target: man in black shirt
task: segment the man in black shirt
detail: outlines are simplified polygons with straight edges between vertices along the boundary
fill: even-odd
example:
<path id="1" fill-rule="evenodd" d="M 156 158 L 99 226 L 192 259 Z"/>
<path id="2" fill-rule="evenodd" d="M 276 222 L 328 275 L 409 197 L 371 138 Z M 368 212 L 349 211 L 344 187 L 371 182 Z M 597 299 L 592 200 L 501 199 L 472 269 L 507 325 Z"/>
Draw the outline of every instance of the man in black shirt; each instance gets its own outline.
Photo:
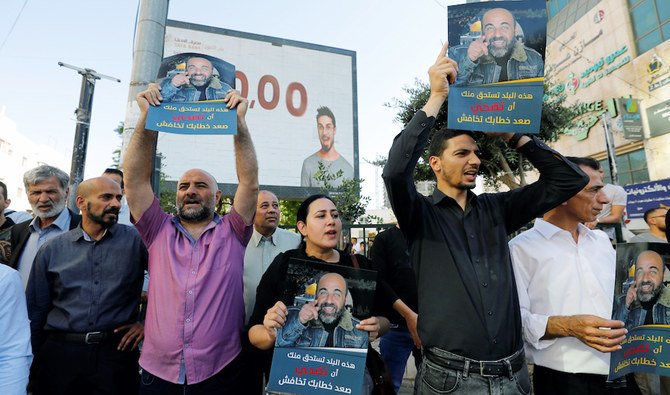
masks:
<path id="1" fill-rule="evenodd" d="M 417 293 L 415 276 L 411 265 L 406 240 L 397 225 L 380 233 L 375 238 L 370 251 L 373 266 L 378 272 L 380 282 L 377 287 L 389 287 L 387 294 L 392 296 L 393 305 L 385 305 L 384 316 L 388 318 L 391 324 L 390 331 L 380 338 L 380 353 L 389 370 L 396 392 L 398 392 L 401 385 L 410 353 L 414 356 L 414 359 L 417 369 L 421 361 L 421 342 L 416 331 L 417 319 Z"/>
<path id="2" fill-rule="evenodd" d="M 383 175 L 393 209 L 408 243 L 417 279 L 418 297 L 418 332 L 424 348 L 425 357 L 415 383 L 415 393 L 425 394 L 456 390 L 466 393 L 488 393 L 490 388 L 502 389 L 503 393 L 531 391 L 522 347 L 520 311 L 506 237 L 534 218 L 565 201 L 583 188 L 589 178 L 576 166 L 535 138 L 509 133 L 497 134 L 524 155 L 540 172 L 540 180 L 530 185 L 504 193 L 475 195 L 470 189 L 474 188 L 480 163 L 478 147 L 473 138 L 465 132 L 444 129 L 436 132 L 431 141 L 429 163 L 437 179 L 437 187 L 431 197 L 421 196 L 416 190 L 412 176 L 414 168 L 426 145 L 436 116 L 448 96 L 450 83 L 454 83 L 457 75 L 457 64 L 446 56 L 446 43 L 429 71 L 431 91 L 429 99 L 393 143 Z"/>

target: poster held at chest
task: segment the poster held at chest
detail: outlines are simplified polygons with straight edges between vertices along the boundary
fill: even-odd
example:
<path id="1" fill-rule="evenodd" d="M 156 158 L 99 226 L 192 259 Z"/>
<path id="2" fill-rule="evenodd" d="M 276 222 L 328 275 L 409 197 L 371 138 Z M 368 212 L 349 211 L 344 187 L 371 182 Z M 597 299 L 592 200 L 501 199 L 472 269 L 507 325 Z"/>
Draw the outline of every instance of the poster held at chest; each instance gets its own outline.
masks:
<path id="1" fill-rule="evenodd" d="M 267 389 L 268 393 L 313 394 L 361 394 L 363 389 L 369 333 L 356 327 L 360 320 L 371 317 L 373 300 L 376 287 L 376 272 L 292 258 L 288 267 L 284 294 L 281 299 L 289 309 L 285 325 L 278 330 Z"/>
<path id="2" fill-rule="evenodd" d="M 617 261 L 615 289 L 612 318 L 623 321 L 628 332 L 620 350 L 611 353 L 610 371 L 609 376 L 611 380 L 630 373 L 634 373 L 639 385 L 641 380 L 657 388 L 664 381 L 670 381 L 670 363 L 670 289 L 668 285 L 670 281 L 670 244 L 664 243 L 626 243 L 617 245 Z"/>

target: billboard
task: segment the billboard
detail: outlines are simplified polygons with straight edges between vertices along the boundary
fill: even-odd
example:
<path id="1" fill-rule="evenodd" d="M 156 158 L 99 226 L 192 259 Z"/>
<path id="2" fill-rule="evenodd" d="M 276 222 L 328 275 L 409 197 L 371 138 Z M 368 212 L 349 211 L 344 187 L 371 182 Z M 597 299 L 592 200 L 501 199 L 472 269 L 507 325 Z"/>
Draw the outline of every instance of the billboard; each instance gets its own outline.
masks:
<path id="1" fill-rule="evenodd" d="M 190 52 L 210 55 L 235 65 L 235 87 L 250 101 L 246 119 L 256 149 L 259 166 L 259 180 L 262 188 L 271 189 L 281 197 L 304 197 L 315 191 L 313 177 L 315 158 L 323 157 L 334 175 L 342 168 L 345 178 L 358 177 L 358 146 L 356 84 L 356 52 L 313 44 L 176 21 L 168 21 L 165 36 L 164 57 Z M 162 170 L 167 180 L 174 181 L 188 168 L 202 168 L 210 172 L 220 184 L 225 195 L 233 195 L 237 183 L 232 136 L 182 135 L 160 133 L 158 139 L 158 151 L 162 156 Z M 317 111 L 322 107 L 327 107 L 332 115 L 321 118 L 317 128 Z M 340 180 L 334 180 L 333 186 L 339 185 Z"/>

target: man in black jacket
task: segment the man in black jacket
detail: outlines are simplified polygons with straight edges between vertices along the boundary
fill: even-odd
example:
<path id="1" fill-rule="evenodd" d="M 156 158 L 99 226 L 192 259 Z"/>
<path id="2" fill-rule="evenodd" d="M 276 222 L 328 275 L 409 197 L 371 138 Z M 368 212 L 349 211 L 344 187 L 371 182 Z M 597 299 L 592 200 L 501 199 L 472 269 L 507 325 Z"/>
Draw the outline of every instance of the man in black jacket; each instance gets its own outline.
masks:
<path id="1" fill-rule="evenodd" d="M 380 280 L 385 280 L 377 287 L 390 287 L 389 293 L 393 299 L 393 305 L 388 305 L 385 315 L 391 323 L 390 331 L 380 339 L 380 353 L 390 372 L 394 387 L 397 393 L 401 386 L 409 354 L 413 354 L 416 367 L 421 364 L 421 341 L 418 336 L 417 329 L 417 290 L 415 276 L 411 265 L 406 240 L 397 225 L 380 233 L 375 237 L 370 253 L 374 269 L 378 271 Z"/>

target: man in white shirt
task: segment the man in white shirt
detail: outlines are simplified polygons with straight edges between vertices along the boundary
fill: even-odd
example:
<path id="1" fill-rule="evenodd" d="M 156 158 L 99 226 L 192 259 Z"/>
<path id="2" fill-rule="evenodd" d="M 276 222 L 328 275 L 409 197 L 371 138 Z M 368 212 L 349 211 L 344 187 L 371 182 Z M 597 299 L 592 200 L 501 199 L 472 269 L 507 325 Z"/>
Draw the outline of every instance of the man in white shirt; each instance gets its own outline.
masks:
<path id="1" fill-rule="evenodd" d="M 255 304 L 256 290 L 262 276 L 277 255 L 282 252 L 297 248 L 301 240 L 297 233 L 279 228 L 280 214 L 279 204 L 277 196 L 271 191 L 259 191 L 255 216 L 253 233 L 245 251 L 244 262 L 244 282 L 245 322 L 249 320 Z"/>
<path id="2" fill-rule="evenodd" d="M 124 195 L 121 202 L 121 206 L 120 211 L 118 215 L 118 219 L 117 223 L 125 225 L 134 226 L 130 220 L 130 212 L 125 195 L 123 176 L 124 176 L 122 171 L 118 169 L 114 168 L 106 168 L 103 172 L 101 176 L 111 178 L 121 186 L 122 192 Z"/>
<path id="3" fill-rule="evenodd" d="M 256 211 L 254 219 L 253 233 L 245 251 L 243 276 L 244 288 L 245 324 L 249 320 L 254 308 L 256 297 L 256 290 L 262 276 L 277 255 L 282 252 L 297 248 L 301 241 L 300 236 L 296 233 L 279 228 L 280 214 L 278 197 L 270 191 L 263 190 L 258 192 Z M 258 366 L 269 366 L 272 354 L 257 349 L 249 344 L 247 334 L 242 334 L 244 361 L 247 367 L 244 371 L 244 380 L 249 394 L 263 394 L 263 373 L 270 373 L 265 371 Z M 268 363 L 261 363 L 264 359 Z"/>
<path id="4" fill-rule="evenodd" d="M 604 184 L 603 188 L 603 193 L 607 198 L 608 202 L 604 204 L 602 210 L 595 220 L 585 223 L 590 229 L 594 229 L 599 224 L 612 242 L 618 242 L 617 238 L 615 225 L 620 225 L 623 233 L 625 227 L 622 221 L 627 202 L 627 194 L 624 188 L 618 185 L 610 184 Z M 599 165 L 598 171 L 601 177 L 605 177 L 604 169 Z M 624 238 L 626 237 L 622 234 Z"/>
<path id="5" fill-rule="evenodd" d="M 621 348 L 620 343 L 625 337 L 624 322 L 608 319 L 612 313 L 615 273 L 615 253 L 607 236 L 601 231 L 588 229 L 583 223 L 593 221 L 607 201 L 596 161 L 586 158 L 568 158 L 589 176 L 590 180 L 585 188 L 567 201 L 546 213 L 542 219 L 538 218 L 532 229 L 517 236 L 509 243 L 520 304 L 526 353 L 535 365 L 533 381 L 536 394 L 606 394 L 613 389 L 605 387 L 610 358 L 607 353 Z"/>
<path id="6" fill-rule="evenodd" d="M 30 340 L 30 329 L 26 305 L 25 292 L 19 274 L 7 266 L 0 264 L 0 331 L 1 335 L 0 340 L 0 394 L 26 394 L 26 387 L 28 383 L 30 365 L 33 358 Z"/>

